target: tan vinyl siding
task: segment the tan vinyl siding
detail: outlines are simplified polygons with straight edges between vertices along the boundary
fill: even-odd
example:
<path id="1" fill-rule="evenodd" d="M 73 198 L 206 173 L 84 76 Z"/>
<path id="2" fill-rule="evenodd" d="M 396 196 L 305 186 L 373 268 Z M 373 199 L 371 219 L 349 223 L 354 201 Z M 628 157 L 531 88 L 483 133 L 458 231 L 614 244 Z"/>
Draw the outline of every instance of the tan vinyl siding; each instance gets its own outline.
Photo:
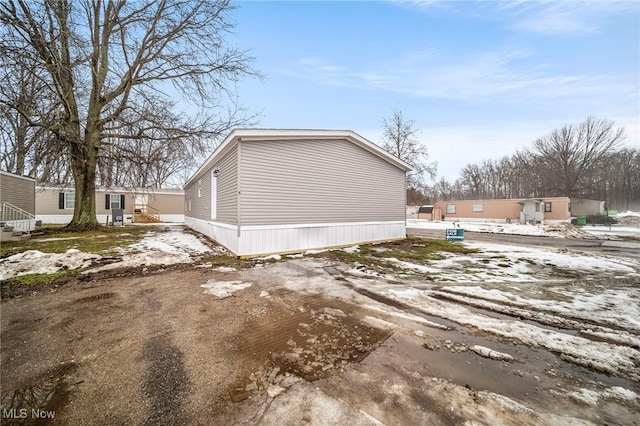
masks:
<path id="1" fill-rule="evenodd" d="M 35 180 L 3 172 L 0 175 L 0 202 L 7 202 L 34 215 L 35 213 Z"/>
<path id="2" fill-rule="evenodd" d="M 187 202 L 185 205 L 185 213 L 187 216 L 208 221 L 214 220 L 221 223 L 233 224 L 237 224 L 237 146 L 235 146 L 210 168 L 189 184 L 185 189 L 187 193 Z M 217 179 L 217 211 L 216 218 L 211 218 L 211 184 L 212 178 L 211 173 L 216 167 L 219 171 L 219 175 Z M 191 211 L 188 210 L 188 201 L 189 195 L 191 198 Z M 200 198 L 198 195 L 198 187 L 200 181 L 201 187 Z"/>
<path id="3" fill-rule="evenodd" d="M 149 206 L 157 210 L 162 214 L 184 214 L 184 193 L 150 193 L 148 199 Z"/>
<path id="4" fill-rule="evenodd" d="M 105 194 L 121 195 L 125 195 L 125 200 L 124 213 L 128 215 L 132 215 L 137 195 L 146 195 L 148 204 L 151 207 L 159 210 L 160 214 L 183 214 L 185 205 L 184 201 L 185 195 L 181 192 L 167 192 L 171 190 L 155 190 L 139 190 L 111 189 L 98 188 L 95 195 L 96 201 L 96 214 L 101 215 L 105 214 L 110 215 L 112 210 L 105 208 Z M 59 209 L 59 193 L 72 194 L 76 191 L 72 188 L 63 188 L 39 187 L 36 191 L 36 213 L 39 215 L 73 215 L 73 209 Z"/>
<path id="5" fill-rule="evenodd" d="M 44 188 L 38 188 L 36 194 L 36 211 L 38 215 L 59 215 L 63 214 L 73 215 L 73 209 L 59 209 L 59 192 L 69 193 L 73 193 L 74 189 Z M 104 205 L 104 200 L 101 201 Z"/>
<path id="6" fill-rule="evenodd" d="M 522 203 L 527 199 L 492 199 L 490 200 L 467 200 L 447 201 L 437 202 L 436 206 L 441 209 L 444 220 L 469 219 L 508 219 L 519 222 L 522 209 Z M 566 197 L 551 197 L 549 198 L 541 198 L 542 205 L 538 208 L 544 209 L 544 202 L 551 202 L 551 212 L 544 212 L 543 216 L 544 220 L 565 220 L 570 218 L 569 207 L 569 203 L 570 199 Z M 447 206 L 455 206 L 455 213 L 449 212 Z"/>
<path id="7" fill-rule="evenodd" d="M 322 140 L 242 141 L 241 192 L 242 225 L 264 225 L 349 222 L 400 221 L 405 219 L 405 175 L 404 171 L 372 153 L 346 140 Z"/>

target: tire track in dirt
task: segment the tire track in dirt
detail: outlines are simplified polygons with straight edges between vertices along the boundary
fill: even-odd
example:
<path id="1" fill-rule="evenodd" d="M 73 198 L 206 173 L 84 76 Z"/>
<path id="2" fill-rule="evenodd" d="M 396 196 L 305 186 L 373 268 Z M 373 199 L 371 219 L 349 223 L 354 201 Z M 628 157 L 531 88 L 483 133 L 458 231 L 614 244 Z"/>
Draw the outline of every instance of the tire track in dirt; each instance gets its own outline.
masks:
<path id="1" fill-rule="evenodd" d="M 638 338 L 637 330 L 631 330 L 601 322 L 595 319 L 591 319 L 571 316 L 516 302 L 500 301 L 493 299 L 487 299 L 476 295 L 460 294 L 443 289 L 428 291 L 429 296 L 436 299 L 469 307 L 481 312 L 495 314 L 525 322 L 556 332 L 573 335 L 579 335 L 594 341 L 601 341 L 629 347 L 635 349 L 640 349 L 640 338 Z M 598 336 L 594 331 L 609 334 L 608 338 Z M 614 332 L 619 336 L 613 337 Z"/>
<path id="2" fill-rule="evenodd" d="M 150 405 L 144 425 L 155 425 L 160 424 L 173 425 L 183 424 L 188 417 L 184 408 L 184 404 L 191 386 L 188 373 L 184 364 L 184 356 L 182 352 L 173 342 L 171 326 L 167 324 L 159 314 L 163 304 L 155 297 L 151 296 L 147 302 L 150 313 L 150 328 L 158 331 L 145 342 L 142 351 L 142 355 L 146 362 L 146 372 L 142 386 L 142 395 L 150 400 Z"/>

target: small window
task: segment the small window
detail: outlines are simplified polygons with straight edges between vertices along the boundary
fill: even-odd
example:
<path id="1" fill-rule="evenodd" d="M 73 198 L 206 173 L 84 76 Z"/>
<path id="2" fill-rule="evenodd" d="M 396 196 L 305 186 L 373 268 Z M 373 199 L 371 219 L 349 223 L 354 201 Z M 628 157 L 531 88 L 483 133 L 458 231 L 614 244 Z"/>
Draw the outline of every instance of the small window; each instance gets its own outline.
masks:
<path id="1" fill-rule="evenodd" d="M 75 194 L 73 193 L 65 193 L 64 196 L 64 209 L 69 209 L 73 210 L 75 207 Z"/>
<path id="2" fill-rule="evenodd" d="M 550 202 L 545 202 L 544 205 L 544 212 L 551 212 L 552 210 L 552 203 Z"/>
<path id="3" fill-rule="evenodd" d="M 483 212 L 483 204 L 473 204 L 472 207 L 472 211 L 475 212 Z"/>
<path id="4" fill-rule="evenodd" d="M 446 213 L 449 214 L 455 214 L 456 212 L 456 205 L 452 204 L 448 204 L 446 207 Z"/>
<path id="5" fill-rule="evenodd" d="M 120 209 L 121 207 L 121 196 L 119 195 L 111 194 L 110 197 L 110 208 L 113 209 Z"/>
<path id="6" fill-rule="evenodd" d="M 201 198 L 202 194 L 201 196 L 202 186 L 202 180 L 199 180 L 198 183 L 198 198 Z"/>

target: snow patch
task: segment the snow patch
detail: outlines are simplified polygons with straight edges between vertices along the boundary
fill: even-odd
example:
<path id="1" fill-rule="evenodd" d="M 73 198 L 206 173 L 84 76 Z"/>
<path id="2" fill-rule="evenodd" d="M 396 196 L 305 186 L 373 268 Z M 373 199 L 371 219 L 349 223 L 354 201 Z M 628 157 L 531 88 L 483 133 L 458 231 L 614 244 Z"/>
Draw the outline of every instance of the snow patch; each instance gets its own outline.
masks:
<path id="1" fill-rule="evenodd" d="M 253 260 L 260 261 L 275 260 L 277 261 L 282 259 L 282 256 L 277 254 L 272 254 L 274 255 L 271 255 L 263 257 L 257 257 L 253 258 Z"/>
<path id="2" fill-rule="evenodd" d="M 252 283 L 245 283 L 241 281 L 220 281 L 210 280 L 206 283 L 201 285 L 201 287 L 206 289 L 202 292 L 205 294 L 209 294 L 215 296 L 219 299 L 229 298 L 235 292 L 252 286 Z"/>
<path id="3" fill-rule="evenodd" d="M 478 345 L 473 346 L 469 347 L 470 350 L 483 357 L 492 359 L 500 361 L 512 361 L 513 357 L 508 354 L 496 351 L 486 347 Z"/>
<path id="4" fill-rule="evenodd" d="M 63 253 L 46 253 L 36 250 L 30 250 L 10 256 L 4 259 L 0 260 L 0 280 L 3 280 L 18 276 L 30 274 L 51 274 L 61 270 L 71 270 L 88 267 L 96 260 L 102 257 L 95 254 L 82 252 L 75 249 L 71 249 Z"/>
<path id="5" fill-rule="evenodd" d="M 344 248 L 341 250 L 347 253 L 359 253 L 360 251 L 360 249 L 359 245 L 355 245 L 353 246 Z"/>

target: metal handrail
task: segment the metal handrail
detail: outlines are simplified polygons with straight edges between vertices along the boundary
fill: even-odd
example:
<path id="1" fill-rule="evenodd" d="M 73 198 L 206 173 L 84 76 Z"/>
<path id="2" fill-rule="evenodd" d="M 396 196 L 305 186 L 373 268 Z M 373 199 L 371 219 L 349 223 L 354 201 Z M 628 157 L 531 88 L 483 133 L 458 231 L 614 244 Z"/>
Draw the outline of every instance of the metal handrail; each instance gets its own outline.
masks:
<path id="1" fill-rule="evenodd" d="M 35 228 L 35 215 L 10 203 L 5 201 L 2 204 L 1 216 L 0 221 L 11 226 L 15 229 L 30 234 L 31 230 Z"/>

